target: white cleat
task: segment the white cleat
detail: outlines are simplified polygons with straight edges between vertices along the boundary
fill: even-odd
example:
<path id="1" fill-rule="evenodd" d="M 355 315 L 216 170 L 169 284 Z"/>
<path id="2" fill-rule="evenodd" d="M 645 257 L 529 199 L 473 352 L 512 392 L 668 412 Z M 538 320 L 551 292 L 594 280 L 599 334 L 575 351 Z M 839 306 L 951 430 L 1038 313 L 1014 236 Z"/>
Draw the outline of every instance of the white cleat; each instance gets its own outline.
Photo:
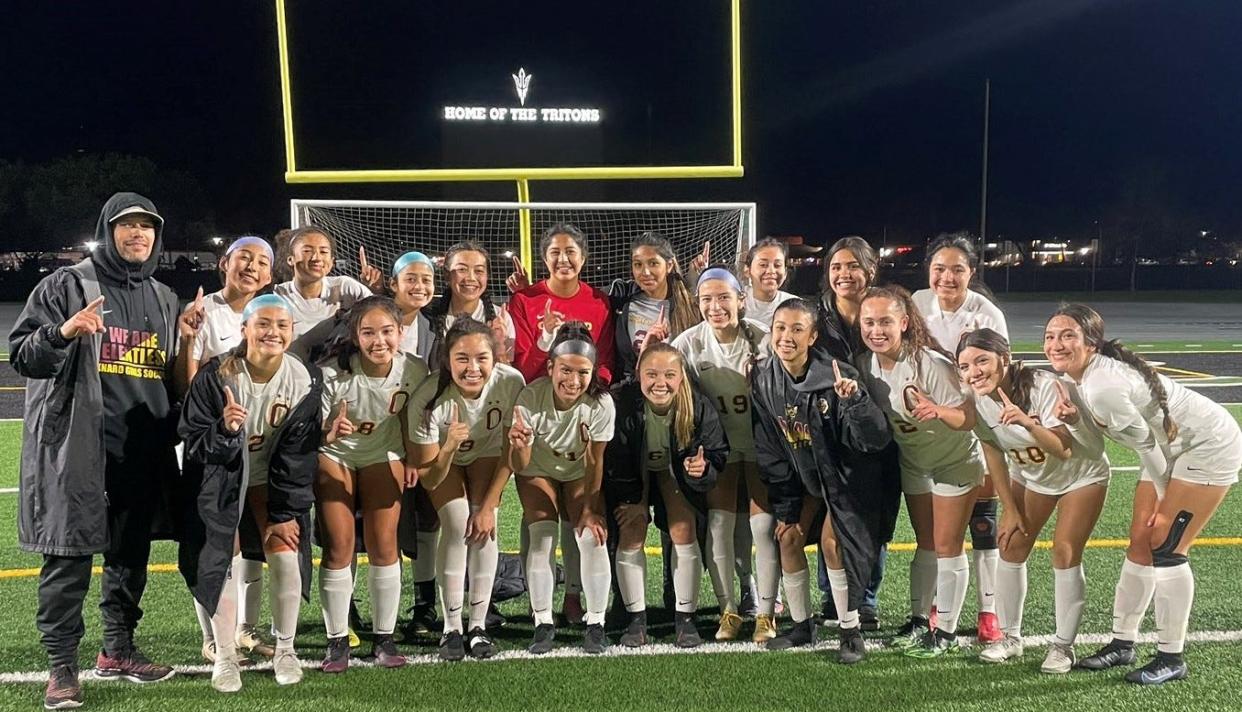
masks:
<path id="1" fill-rule="evenodd" d="M 212 687 L 217 691 L 223 693 L 232 693 L 239 692 L 242 688 L 242 683 L 239 666 L 236 655 L 232 656 L 219 656 L 213 665 L 211 681 Z"/>
<path id="2" fill-rule="evenodd" d="M 1068 674 L 1076 663 L 1076 657 L 1073 646 L 1055 643 L 1051 646 L 1041 666 L 1041 672 L 1052 674 Z"/>
<path id="3" fill-rule="evenodd" d="M 273 668 L 275 675 L 275 680 L 278 685 L 292 685 L 301 682 L 304 674 L 299 660 L 292 649 L 276 649 L 273 661 Z"/>
<path id="4" fill-rule="evenodd" d="M 1022 641 L 1017 637 L 1006 635 L 1002 640 L 988 645 L 979 655 L 980 661 L 993 664 L 1003 663 L 1014 658 L 1021 657 L 1025 651 Z"/>

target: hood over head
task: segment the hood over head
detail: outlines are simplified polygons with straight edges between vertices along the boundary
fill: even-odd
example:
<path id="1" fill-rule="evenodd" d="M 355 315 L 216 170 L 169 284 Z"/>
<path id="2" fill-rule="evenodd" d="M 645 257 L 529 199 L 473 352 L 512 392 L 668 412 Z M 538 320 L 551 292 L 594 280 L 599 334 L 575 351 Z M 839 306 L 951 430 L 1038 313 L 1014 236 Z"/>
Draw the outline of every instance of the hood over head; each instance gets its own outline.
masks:
<path id="1" fill-rule="evenodd" d="M 120 284 L 141 282 L 151 277 L 156 269 L 162 249 L 162 237 L 164 222 L 152 201 L 140 194 L 129 192 L 117 192 L 103 206 L 96 228 L 95 240 L 100 244 L 92 258 L 97 272 L 103 278 Z M 116 246 L 113 231 L 113 222 L 124 215 L 134 213 L 147 214 L 155 219 L 155 237 L 150 256 L 140 265 L 127 262 L 122 258 Z"/>

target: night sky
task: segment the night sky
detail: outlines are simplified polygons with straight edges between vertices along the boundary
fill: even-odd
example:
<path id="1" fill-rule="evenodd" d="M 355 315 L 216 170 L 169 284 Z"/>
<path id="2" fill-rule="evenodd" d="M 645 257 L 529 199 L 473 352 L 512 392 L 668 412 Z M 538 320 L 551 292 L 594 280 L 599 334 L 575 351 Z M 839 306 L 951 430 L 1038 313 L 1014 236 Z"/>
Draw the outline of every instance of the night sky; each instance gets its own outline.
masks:
<path id="1" fill-rule="evenodd" d="M 852 233 L 914 242 L 942 230 L 978 229 L 983 83 L 992 80 L 991 164 L 989 232 L 1024 237 L 1086 234 L 1137 180 L 1182 219 L 1235 239 L 1242 234 L 1242 41 L 1242 3 L 1232 1 L 1138 2 L 1100 0 L 813 2 L 802 0 L 744 1 L 744 179 L 734 180 L 532 185 L 534 199 L 753 200 L 759 203 L 762 233 L 803 234 L 816 243 Z M 290 197 L 451 198 L 513 199 L 513 184 L 334 186 L 285 186 L 274 10 L 271 2 L 221 0 L 217 2 L 10 3 L 0 38 L 0 103 L 0 158 L 38 162 L 79 152 L 124 152 L 148 156 L 161 165 L 193 172 L 209 195 L 216 224 L 224 233 L 272 232 L 286 220 Z M 608 42 L 606 56 L 622 64 L 626 45 L 643 54 L 650 46 L 702 42 L 693 20 L 673 12 L 649 36 Z M 313 52 L 320 62 L 348 55 L 361 39 L 354 34 L 338 45 L 325 41 Z M 373 23 L 376 44 L 401 43 L 401 29 Z M 545 49 L 570 28 L 559 26 L 529 40 Z M 688 103 L 713 101 L 713 89 L 688 86 Z M 479 22 L 471 38 L 486 45 L 497 23 Z M 333 114 L 314 113 L 305 123 L 332 127 Z M 342 27 L 350 27 L 349 12 L 340 12 Z"/>

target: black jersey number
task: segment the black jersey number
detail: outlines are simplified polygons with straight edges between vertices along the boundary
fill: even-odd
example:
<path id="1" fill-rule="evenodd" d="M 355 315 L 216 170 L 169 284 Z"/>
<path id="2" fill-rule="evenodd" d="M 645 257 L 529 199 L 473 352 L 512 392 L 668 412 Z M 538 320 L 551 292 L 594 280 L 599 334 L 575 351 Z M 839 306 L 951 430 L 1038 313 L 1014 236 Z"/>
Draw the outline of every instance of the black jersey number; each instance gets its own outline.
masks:
<path id="1" fill-rule="evenodd" d="M 727 414 L 731 412 L 737 414 L 743 414 L 748 412 L 749 406 L 748 396 L 744 395 L 737 395 L 732 398 L 732 412 L 726 402 L 724 396 L 717 397 L 720 408 L 720 414 Z"/>
<path id="2" fill-rule="evenodd" d="M 1024 465 L 1030 463 L 1040 464 L 1046 461 L 1046 455 L 1039 447 L 1031 446 L 1022 450 L 1015 448 L 1008 449 L 1011 454 L 1018 463 Z M 1028 459 L 1024 460 L 1023 455 Z"/>
<path id="3" fill-rule="evenodd" d="M 364 435 L 368 435 L 372 433 L 376 427 L 377 423 L 370 421 L 362 421 L 357 428 L 357 432 Z"/>
<path id="4" fill-rule="evenodd" d="M 488 410 L 485 417 L 487 430 L 493 430 L 500 425 L 502 418 L 502 411 L 498 408 L 493 407 Z"/>
<path id="5" fill-rule="evenodd" d="M 901 432 L 907 434 L 918 432 L 918 428 L 913 424 L 903 419 L 895 419 L 897 428 Z"/>

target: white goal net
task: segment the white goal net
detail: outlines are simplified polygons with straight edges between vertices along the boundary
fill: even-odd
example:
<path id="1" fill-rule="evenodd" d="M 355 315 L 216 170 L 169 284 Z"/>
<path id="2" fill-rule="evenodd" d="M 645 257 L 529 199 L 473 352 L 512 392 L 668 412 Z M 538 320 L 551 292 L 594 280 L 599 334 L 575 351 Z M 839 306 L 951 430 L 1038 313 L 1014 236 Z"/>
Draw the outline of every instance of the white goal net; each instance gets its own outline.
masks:
<path id="1" fill-rule="evenodd" d="M 756 215 L 754 203 L 704 203 L 658 204 L 455 202 L 291 200 L 291 227 L 314 225 L 326 229 L 338 242 L 337 273 L 358 274 L 358 246 L 365 246 L 368 261 L 387 272 L 397 257 L 409 250 L 419 250 L 438 260 L 452 244 L 469 239 L 486 246 L 492 259 L 487 290 L 495 297 L 506 297 L 505 278 L 512 272 L 511 254 L 520 256 L 522 210 L 529 210 L 533 263 L 532 282 L 547 276 L 537 248 L 544 230 L 558 223 L 571 223 L 581 229 L 588 237 L 588 258 L 581 277 L 588 283 L 605 291 L 614 279 L 631 277 L 629 247 L 633 239 L 647 231 L 656 231 L 669 239 L 683 267 L 702 250 L 704 241 L 711 241 L 711 262 L 732 264 L 755 240 Z M 444 284 L 437 275 L 437 289 Z"/>

